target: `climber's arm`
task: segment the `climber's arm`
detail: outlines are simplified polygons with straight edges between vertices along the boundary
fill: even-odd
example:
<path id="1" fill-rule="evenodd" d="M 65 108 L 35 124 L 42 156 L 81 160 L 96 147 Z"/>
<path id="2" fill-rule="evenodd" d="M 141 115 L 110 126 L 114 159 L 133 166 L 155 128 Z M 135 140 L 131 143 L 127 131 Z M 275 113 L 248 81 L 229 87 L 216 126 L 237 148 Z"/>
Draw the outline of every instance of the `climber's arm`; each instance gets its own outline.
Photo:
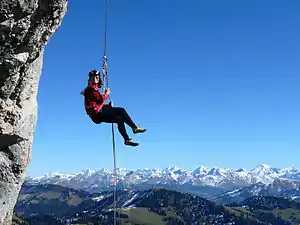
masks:
<path id="1" fill-rule="evenodd" d="M 102 96 L 103 98 L 103 102 L 105 102 L 109 97 L 110 93 L 110 89 L 108 87 L 105 92 Z"/>

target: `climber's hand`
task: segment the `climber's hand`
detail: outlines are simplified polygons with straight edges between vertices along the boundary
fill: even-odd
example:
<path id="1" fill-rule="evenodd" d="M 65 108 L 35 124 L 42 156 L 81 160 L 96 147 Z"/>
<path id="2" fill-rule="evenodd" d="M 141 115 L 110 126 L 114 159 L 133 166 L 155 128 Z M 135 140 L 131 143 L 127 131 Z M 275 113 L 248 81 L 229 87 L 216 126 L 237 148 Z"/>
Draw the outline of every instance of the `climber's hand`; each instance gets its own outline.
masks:
<path id="1" fill-rule="evenodd" d="M 106 88 L 105 93 L 108 95 L 110 95 L 110 88 Z"/>
<path id="2" fill-rule="evenodd" d="M 111 107 L 114 107 L 114 105 L 112 101 L 110 101 L 109 104 Z"/>

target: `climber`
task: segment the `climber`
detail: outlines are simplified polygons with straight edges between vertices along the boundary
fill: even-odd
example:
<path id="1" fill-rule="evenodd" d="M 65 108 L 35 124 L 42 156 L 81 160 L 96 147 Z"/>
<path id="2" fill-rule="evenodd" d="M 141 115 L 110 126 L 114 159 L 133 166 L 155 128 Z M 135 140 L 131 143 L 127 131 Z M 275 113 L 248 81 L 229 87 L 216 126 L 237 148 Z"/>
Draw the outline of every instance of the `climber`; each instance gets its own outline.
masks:
<path id="1" fill-rule="evenodd" d="M 110 94 L 110 88 L 106 88 L 104 95 L 99 90 L 103 84 L 99 71 L 95 70 L 89 71 L 88 85 L 85 90 L 81 93 L 85 98 L 84 103 L 85 101 L 85 108 L 86 112 L 94 123 L 99 124 L 103 122 L 106 123 L 117 123 L 118 129 L 120 133 L 124 139 L 124 144 L 132 146 L 138 146 L 139 144 L 133 141 L 128 135 L 125 127 L 125 123 L 132 128 L 134 134 L 138 133 L 142 133 L 146 131 L 146 129 L 137 126 L 132 120 L 125 109 L 122 107 L 114 107 L 113 103 L 110 100 L 109 104 L 105 104 L 105 102 L 108 98 Z"/>

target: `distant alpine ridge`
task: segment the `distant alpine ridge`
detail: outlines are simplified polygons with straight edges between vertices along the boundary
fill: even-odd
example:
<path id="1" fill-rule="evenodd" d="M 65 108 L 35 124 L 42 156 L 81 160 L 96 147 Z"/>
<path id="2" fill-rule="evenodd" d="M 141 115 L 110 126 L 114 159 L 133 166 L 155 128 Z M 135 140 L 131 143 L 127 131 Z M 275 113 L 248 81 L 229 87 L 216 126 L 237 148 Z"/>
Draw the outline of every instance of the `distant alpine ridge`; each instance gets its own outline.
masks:
<path id="1" fill-rule="evenodd" d="M 162 169 L 140 169 L 136 170 L 122 169 L 118 169 L 118 187 L 124 189 L 128 188 L 141 189 L 146 189 L 154 187 L 163 187 L 181 191 L 186 190 L 189 192 L 197 192 L 201 189 L 201 196 L 206 194 L 210 196 L 229 190 L 233 190 L 239 188 L 249 187 L 254 184 L 271 185 L 276 180 L 291 182 L 300 182 L 300 170 L 294 167 L 294 166 L 282 169 L 278 168 L 274 168 L 266 164 L 261 164 L 248 171 L 242 168 L 237 170 L 222 168 L 209 168 L 201 166 L 194 170 L 187 170 L 176 167 L 170 167 Z M 90 169 L 74 174 L 50 173 L 40 177 L 26 177 L 26 183 L 31 184 L 56 184 L 72 188 L 84 190 L 92 193 L 97 192 L 112 190 L 114 183 L 114 175 L 113 170 L 103 169 L 96 171 Z"/>

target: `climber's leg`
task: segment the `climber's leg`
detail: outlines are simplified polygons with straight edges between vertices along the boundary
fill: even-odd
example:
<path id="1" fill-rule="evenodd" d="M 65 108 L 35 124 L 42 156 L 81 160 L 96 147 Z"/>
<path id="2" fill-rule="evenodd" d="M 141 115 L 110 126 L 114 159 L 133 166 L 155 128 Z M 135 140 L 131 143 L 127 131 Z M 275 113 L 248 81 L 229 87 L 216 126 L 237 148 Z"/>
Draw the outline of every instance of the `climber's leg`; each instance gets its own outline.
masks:
<path id="1" fill-rule="evenodd" d="M 112 107 L 111 110 L 112 112 L 110 113 L 113 113 L 117 115 L 122 117 L 125 123 L 133 129 L 133 130 L 137 128 L 136 124 L 133 122 L 131 118 L 128 114 L 126 110 L 122 107 Z"/>
<path id="2" fill-rule="evenodd" d="M 124 143 L 127 145 L 137 146 L 139 144 L 134 142 L 133 142 L 131 138 L 128 135 L 126 131 L 125 125 L 126 121 L 130 127 L 131 126 L 133 129 L 137 127 L 136 126 L 131 120 L 129 116 L 129 120 L 128 118 L 124 118 L 124 116 L 121 109 L 117 107 L 114 107 L 104 106 L 97 116 L 101 121 L 101 122 L 110 123 L 117 123 L 119 132 L 122 136 L 124 139 Z"/>
<path id="3" fill-rule="evenodd" d="M 135 133 L 142 133 L 146 131 L 146 129 L 144 128 L 139 127 L 133 122 L 131 118 L 127 112 L 125 108 L 121 107 L 111 107 L 105 106 L 105 108 L 103 108 L 103 110 L 105 113 L 106 114 L 110 114 L 112 116 L 121 116 L 126 124 L 132 128 L 134 134 Z"/>
<path id="4" fill-rule="evenodd" d="M 139 127 L 133 122 L 131 118 L 128 114 L 126 110 L 122 107 L 114 107 L 118 112 L 118 114 L 122 115 L 125 122 L 125 123 L 131 127 L 133 131 L 133 133 L 142 133 L 146 131 L 146 129 L 144 128 Z"/>

